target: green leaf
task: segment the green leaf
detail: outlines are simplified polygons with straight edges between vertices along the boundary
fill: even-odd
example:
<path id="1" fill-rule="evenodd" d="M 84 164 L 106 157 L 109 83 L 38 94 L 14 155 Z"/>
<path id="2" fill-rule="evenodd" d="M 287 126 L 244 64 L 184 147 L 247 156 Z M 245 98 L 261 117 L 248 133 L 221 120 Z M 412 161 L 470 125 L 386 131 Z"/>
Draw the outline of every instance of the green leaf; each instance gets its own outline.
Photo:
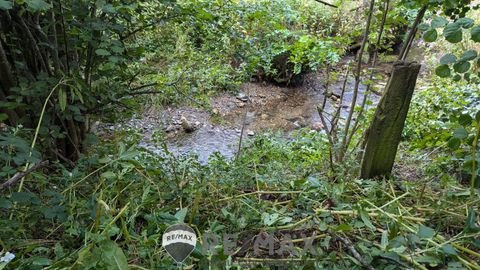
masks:
<path id="1" fill-rule="evenodd" d="M 0 113 L 0 122 L 2 122 L 8 119 L 8 115 L 4 113 Z"/>
<path id="2" fill-rule="evenodd" d="M 188 207 L 180 209 L 175 215 L 174 215 L 178 222 L 184 222 L 188 211 Z"/>
<path id="3" fill-rule="evenodd" d="M 365 210 L 361 210 L 360 212 L 360 216 L 363 222 L 369 229 L 373 230 L 377 229 L 373 225 L 366 211 Z"/>
<path id="4" fill-rule="evenodd" d="M 420 225 L 419 228 L 417 235 L 422 239 L 427 239 L 432 238 L 435 234 L 435 230 L 429 227 L 422 225 Z"/>
<path id="5" fill-rule="evenodd" d="M 480 110 L 476 112 L 478 113 L 475 114 L 475 120 L 478 122 L 480 122 Z"/>
<path id="6" fill-rule="evenodd" d="M 432 42 L 436 41 L 438 35 L 436 29 L 432 28 L 423 33 L 423 39 L 427 42 Z"/>
<path id="7" fill-rule="evenodd" d="M 459 24 L 454 23 L 450 23 L 444 28 L 443 35 L 445 36 L 446 40 L 452 43 L 457 43 L 461 41 L 462 39 L 462 29 L 461 29 Z"/>
<path id="8" fill-rule="evenodd" d="M 129 269 L 128 268 L 128 264 L 127 259 L 124 253 L 120 247 L 114 242 L 110 240 L 106 240 L 101 243 L 100 248 L 102 251 L 102 257 L 103 261 L 106 265 L 106 269 L 125 270 Z"/>
<path id="9" fill-rule="evenodd" d="M 422 23 L 418 25 L 417 28 L 421 31 L 425 31 L 429 29 L 430 27 L 429 25 L 425 23 Z"/>
<path id="10" fill-rule="evenodd" d="M 0 0 L 0 10 L 8 10 L 12 8 L 13 8 L 13 1 L 11 0 Z"/>
<path id="11" fill-rule="evenodd" d="M 102 49 L 99 49 L 95 50 L 95 53 L 100 56 L 109 56 L 111 55 L 110 52 L 106 51 L 108 50 Z"/>
<path id="12" fill-rule="evenodd" d="M 339 225 L 336 228 L 337 231 L 348 232 L 352 231 L 353 229 L 349 224 L 343 223 Z"/>
<path id="13" fill-rule="evenodd" d="M 460 61 L 467 61 L 474 60 L 478 55 L 478 54 L 476 50 L 469 50 L 465 51 L 462 55 L 460 59 Z"/>
<path id="14" fill-rule="evenodd" d="M 451 64 L 455 63 L 457 59 L 455 55 L 451 54 L 445 54 L 440 60 L 440 64 L 445 65 Z"/>
<path id="15" fill-rule="evenodd" d="M 439 66 L 435 69 L 435 74 L 440 77 L 445 78 L 451 76 L 450 66 L 444 64 Z"/>
<path id="16" fill-rule="evenodd" d="M 470 19 L 471 18 L 467 18 L 463 17 L 465 18 L 459 18 L 455 23 L 459 24 L 461 27 L 467 29 L 467 28 L 471 28 L 474 24 L 474 20 Z"/>
<path id="17" fill-rule="evenodd" d="M 458 255 L 457 252 L 453 246 L 449 244 L 445 244 L 447 245 L 442 246 L 442 249 L 445 254 L 454 256 Z"/>
<path id="18" fill-rule="evenodd" d="M 105 4 L 107 5 L 103 6 L 102 11 L 104 11 L 106 13 L 113 13 L 111 14 L 117 13 L 117 10 L 112 6 L 114 5 L 109 4 Z"/>
<path id="19" fill-rule="evenodd" d="M 469 126 L 472 122 L 473 119 L 472 118 L 469 114 L 461 114 L 458 121 L 460 125 L 465 126 Z"/>
<path id="20" fill-rule="evenodd" d="M 0 208 L 8 209 L 12 207 L 12 203 L 8 200 L 5 198 L 0 198 Z"/>
<path id="21" fill-rule="evenodd" d="M 480 42 L 480 26 L 476 26 L 471 29 L 471 39 L 475 42 Z"/>
<path id="22" fill-rule="evenodd" d="M 41 202 L 37 195 L 33 193 L 29 192 L 14 192 L 16 193 L 12 193 L 11 198 L 12 201 L 17 203 L 20 204 L 26 205 L 28 204 L 32 204 L 39 205 Z"/>
<path id="23" fill-rule="evenodd" d="M 459 139 L 462 140 L 468 137 L 468 133 L 464 127 L 460 127 L 456 129 L 453 134 L 454 137 Z"/>
<path id="24" fill-rule="evenodd" d="M 456 74 L 455 74 L 452 79 L 454 81 L 460 81 L 462 77 L 460 75 Z"/>
<path id="25" fill-rule="evenodd" d="M 51 5 L 48 3 L 42 0 L 26 0 L 27 8 L 31 11 L 35 12 L 40 11 L 45 11 L 51 8 Z"/>
<path id="26" fill-rule="evenodd" d="M 457 138 L 453 137 L 448 141 L 448 147 L 452 149 L 453 150 L 455 150 L 459 148 L 461 144 L 461 140 Z"/>
<path id="27" fill-rule="evenodd" d="M 112 179 L 116 178 L 116 174 L 115 173 L 111 171 L 108 171 L 103 173 L 102 172 L 101 177 L 108 179 Z"/>
<path id="28" fill-rule="evenodd" d="M 414 258 L 415 261 L 421 263 L 426 263 L 430 265 L 431 267 L 435 267 L 442 263 L 442 262 L 439 258 L 432 256 L 426 255 L 422 255 L 424 256 L 419 256 L 416 258 Z"/>
<path id="29" fill-rule="evenodd" d="M 477 226 L 477 216 L 475 211 L 471 206 L 468 210 L 468 213 L 466 223 L 464 228 L 464 232 L 467 233 L 473 233 L 480 232 L 480 228 L 478 224 Z"/>
<path id="30" fill-rule="evenodd" d="M 447 25 L 448 21 L 446 19 L 442 17 L 437 16 L 433 18 L 431 23 L 431 27 L 436 28 L 445 27 L 443 26 Z"/>
<path id="31" fill-rule="evenodd" d="M 270 214 L 265 212 L 262 215 L 262 221 L 265 226 L 270 226 L 276 223 L 279 219 L 279 214 L 277 213 Z"/>
<path id="32" fill-rule="evenodd" d="M 459 73 L 463 73 L 467 72 L 470 68 L 471 66 L 470 62 L 466 61 L 459 61 L 453 65 L 454 70 Z"/>
<path id="33" fill-rule="evenodd" d="M 61 205 L 54 205 L 56 206 L 51 206 L 46 209 L 43 213 L 46 219 L 57 219 L 60 221 L 66 221 L 67 217 L 67 215 L 65 207 Z"/>
<path id="34" fill-rule="evenodd" d="M 47 258 L 36 256 L 33 257 L 29 259 L 32 261 L 32 265 L 41 266 L 46 266 L 51 265 L 51 260 Z"/>

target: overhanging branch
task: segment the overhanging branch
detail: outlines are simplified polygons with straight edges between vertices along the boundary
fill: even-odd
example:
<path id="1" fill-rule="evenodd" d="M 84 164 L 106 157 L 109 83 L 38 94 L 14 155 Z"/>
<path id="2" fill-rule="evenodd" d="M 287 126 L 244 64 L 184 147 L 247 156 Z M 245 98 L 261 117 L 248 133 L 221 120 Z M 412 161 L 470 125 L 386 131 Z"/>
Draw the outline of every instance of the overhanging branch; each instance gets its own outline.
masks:
<path id="1" fill-rule="evenodd" d="M 329 6 L 334 8 L 338 8 L 338 6 L 336 6 L 327 2 L 320 0 L 315 0 L 316 2 Z"/>

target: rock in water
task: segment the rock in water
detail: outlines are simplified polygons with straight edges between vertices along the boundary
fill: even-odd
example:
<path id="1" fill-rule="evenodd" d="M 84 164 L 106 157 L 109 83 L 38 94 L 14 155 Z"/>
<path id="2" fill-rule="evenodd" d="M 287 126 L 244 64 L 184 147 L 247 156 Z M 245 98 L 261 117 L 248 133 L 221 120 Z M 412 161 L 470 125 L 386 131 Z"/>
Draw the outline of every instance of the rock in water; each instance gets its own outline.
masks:
<path id="1" fill-rule="evenodd" d="M 183 116 L 182 116 L 180 120 L 181 121 L 181 125 L 182 127 L 186 133 L 190 133 L 194 131 L 195 130 L 195 126 L 190 122 Z"/>
<path id="2" fill-rule="evenodd" d="M 314 122 L 311 127 L 313 131 L 314 130 L 317 131 L 321 131 L 324 127 L 324 125 L 320 122 Z"/>
<path id="3" fill-rule="evenodd" d="M 247 102 L 248 100 L 248 96 L 243 93 L 239 93 L 236 98 L 241 101 L 243 102 Z"/>

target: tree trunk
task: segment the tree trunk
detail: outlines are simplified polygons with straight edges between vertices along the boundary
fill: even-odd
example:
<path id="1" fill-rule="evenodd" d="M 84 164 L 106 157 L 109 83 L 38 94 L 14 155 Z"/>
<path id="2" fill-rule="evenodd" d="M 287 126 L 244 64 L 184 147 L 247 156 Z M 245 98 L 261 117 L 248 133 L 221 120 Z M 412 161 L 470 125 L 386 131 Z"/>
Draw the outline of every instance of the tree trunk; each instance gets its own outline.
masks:
<path id="1" fill-rule="evenodd" d="M 390 176 L 397 150 L 401 137 L 413 92 L 415 87 L 416 81 L 421 65 L 415 62 L 407 62 L 399 61 L 394 64 L 391 76 L 387 85 L 386 90 L 379 104 L 375 113 L 374 118 L 368 131 L 366 139 L 366 146 L 362 162 L 361 177 L 365 179 L 381 176 Z"/>

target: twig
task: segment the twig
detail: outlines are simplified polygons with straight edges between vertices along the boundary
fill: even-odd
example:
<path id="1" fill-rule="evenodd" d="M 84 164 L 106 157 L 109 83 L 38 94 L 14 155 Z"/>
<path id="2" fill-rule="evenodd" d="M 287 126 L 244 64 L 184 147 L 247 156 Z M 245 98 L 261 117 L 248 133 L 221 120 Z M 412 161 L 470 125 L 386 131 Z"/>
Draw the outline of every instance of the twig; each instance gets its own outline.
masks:
<path id="1" fill-rule="evenodd" d="M 345 151 L 347 151 L 353 137 L 357 130 L 359 122 L 360 122 L 364 112 L 370 91 L 371 85 L 375 71 L 376 65 L 377 64 L 378 50 L 381 44 L 381 40 L 383 33 L 386 21 L 388 11 L 389 7 L 389 0 L 386 0 L 385 3 L 381 24 L 378 34 L 377 40 L 375 45 L 370 75 L 369 78 L 370 83 L 367 85 L 358 115 L 355 120 L 353 125 L 352 132 L 348 136 L 347 140 L 345 143 Z"/>
<path id="2" fill-rule="evenodd" d="M 374 269 L 360 254 L 355 248 L 353 244 L 349 239 L 336 235 L 336 238 L 341 241 L 350 252 L 355 259 L 360 262 L 360 263 L 365 269 L 374 270 Z"/>
<path id="3" fill-rule="evenodd" d="M 239 158 L 241 154 L 241 150 L 244 134 L 244 132 L 246 124 L 248 110 L 248 106 L 245 106 L 244 114 L 242 122 L 242 126 L 240 135 L 238 149 L 236 155 L 237 160 Z M 247 96 L 247 104 L 250 100 L 250 93 L 248 89 Z"/>
<path id="4" fill-rule="evenodd" d="M 34 165 L 25 171 L 21 172 L 17 172 L 14 176 L 9 179 L 2 184 L 0 186 L 0 191 L 8 188 L 12 186 L 18 182 L 21 179 L 32 172 L 40 168 L 48 165 L 50 161 L 46 160 L 44 161 L 42 161 Z"/>
<path id="5" fill-rule="evenodd" d="M 344 76 L 344 81 L 343 81 L 341 93 L 339 101 L 339 105 L 334 115 L 331 130 L 332 133 L 337 125 L 338 121 L 340 117 L 340 113 L 343 105 L 344 95 L 346 88 L 347 83 L 350 70 L 350 66 L 351 65 L 347 64 L 347 69 Z M 336 141 L 336 132 L 333 134 L 335 135 L 334 138 Z"/>
<path id="6" fill-rule="evenodd" d="M 350 110 L 345 126 L 344 135 L 341 146 L 339 154 L 339 161 L 342 161 L 344 157 L 345 151 L 347 151 L 347 138 L 356 103 L 357 99 L 361 73 L 362 67 L 362 59 L 365 48 L 368 41 L 370 30 L 371 23 L 374 11 L 375 4 L 375 0 L 370 1 L 369 13 L 366 24 L 363 38 L 361 46 L 359 50 L 358 56 L 358 60 L 354 76 L 355 76 L 355 85 L 353 91 L 353 95 Z"/>
<path id="7" fill-rule="evenodd" d="M 334 5 L 321 0 L 315 0 L 316 2 L 329 6 L 334 8 L 338 8 L 339 7 Z"/>
<path id="8" fill-rule="evenodd" d="M 403 45 L 399 55 L 399 60 L 405 60 L 407 56 L 409 48 L 410 47 L 417 30 L 417 27 L 420 23 L 423 18 L 425 13 L 427 9 L 427 5 L 424 5 L 419 11 L 410 31 Z"/>
<path id="9" fill-rule="evenodd" d="M 287 191 L 289 190 L 283 191 L 264 191 L 258 190 L 260 191 L 249 192 L 251 193 L 246 193 L 234 196 L 223 198 L 218 200 L 217 202 L 225 201 L 227 200 L 228 201 L 252 195 L 263 194 L 296 194 L 307 193 L 309 192 L 301 191 Z"/>

